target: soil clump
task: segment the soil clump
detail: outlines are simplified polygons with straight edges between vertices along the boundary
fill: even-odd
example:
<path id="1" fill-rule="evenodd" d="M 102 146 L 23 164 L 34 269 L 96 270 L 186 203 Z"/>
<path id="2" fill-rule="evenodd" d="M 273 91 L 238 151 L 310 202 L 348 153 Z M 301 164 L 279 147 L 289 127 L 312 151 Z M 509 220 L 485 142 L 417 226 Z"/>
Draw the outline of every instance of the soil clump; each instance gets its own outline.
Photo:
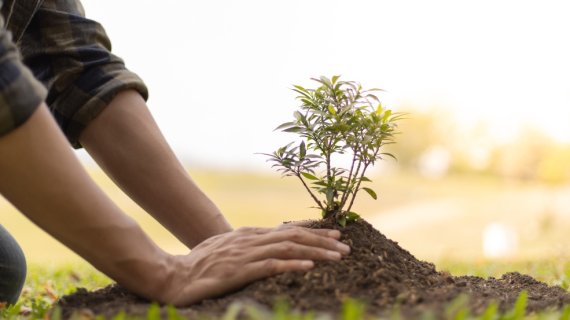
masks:
<path id="1" fill-rule="evenodd" d="M 495 301 L 500 311 L 505 312 L 511 309 L 522 290 L 526 290 L 528 295 L 527 312 L 549 309 L 557 309 L 570 302 L 570 293 L 558 286 L 549 286 L 530 277 L 515 272 L 505 274 L 500 278 L 485 279 L 472 276 L 452 276 L 446 272 L 439 272 L 432 263 L 421 261 L 376 230 L 363 219 L 346 226 L 342 231 L 342 241 L 350 245 L 353 251 L 339 262 L 316 262 L 315 267 L 306 273 L 286 273 L 255 282 L 237 291 L 215 299 L 207 299 L 198 304 L 176 310 L 179 315 L 194 318 L 198 315 L 210 315 L 214 317 L 222 315 L 233 302 L 242 301 L 271 309 L 277 301 L 285 301 L 291 309 L 336 315 L 340 312 L 344 300 L 350 298 L 365 302 L 367 314 L 387 315 L 397 306 L 403 317 L 415 317 L 427 311 L 442 317 L 446 307 L 460 296 L 465 296 L 467 305 L 474 314 L 481 314 L 491 302 Z M 111 317 L 123 310 L 129 315 L 145 315 L 151 303 L 130 293 L 116 284 L 93 292 L 81 289 L 70 295 L 62 297 L 59 303 L 65 317 L 69 317 L 73 312 L 101 315 Z M 309 223 L 312 228 L 339 228 L 334 221 L 322 220 Z"/>

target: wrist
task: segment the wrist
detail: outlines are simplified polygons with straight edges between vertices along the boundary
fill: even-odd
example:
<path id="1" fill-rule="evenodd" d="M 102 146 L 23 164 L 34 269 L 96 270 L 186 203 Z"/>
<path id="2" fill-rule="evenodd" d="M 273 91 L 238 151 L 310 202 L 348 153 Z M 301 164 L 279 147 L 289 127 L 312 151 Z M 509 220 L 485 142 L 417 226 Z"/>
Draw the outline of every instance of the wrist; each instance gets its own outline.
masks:
<path id="1" fill-rule="evenodd" d="M 145 288 L 141 289 L 141 295 L 153 301 L 156 301 L 160 303 L 171 303 L 173 297 L 168 293 L 172 285 L 172 279 L 174 278 L 175 268 L 175 260 L 173 256 L 164 252 L 158 260 L 153 263 L 152 267 L 147 269 L 142 284 Z"/>
<path id="2" fill-rule="evenodd" d="M 121 275 L 115 279 L 118 284 L 138 295 L 152 301 L 156 301 L 162 303 L 168 303 L 167 297 L 164 295 L 171 282 L 173 270 L 172 256 L 157 248 L 152 254 L 146 254 L 143 256 L 139 256 L 133 259 L 125 259 L 118 261 L 117 266 L 121 271 Z"/>

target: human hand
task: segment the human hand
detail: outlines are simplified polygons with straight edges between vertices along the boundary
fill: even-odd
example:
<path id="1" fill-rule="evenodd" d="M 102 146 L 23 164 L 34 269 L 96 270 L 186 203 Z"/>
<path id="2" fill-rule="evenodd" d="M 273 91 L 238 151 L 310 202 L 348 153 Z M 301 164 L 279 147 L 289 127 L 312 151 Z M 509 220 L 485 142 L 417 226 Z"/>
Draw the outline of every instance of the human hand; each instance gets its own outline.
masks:
<path id="1" fill-rule="evenodd" d="M 159 301 L 180 306 L 187 305 L 209 298 L 215 297 L 239 288 L 251 282 L 270 276 L 289 271 L 305 271 L 311 269 L 314 265 L 313 260 L 324 260 L 337 261 L 350 252 L 350 248 L 339 241 L 340 234 L 339 230 L 313 229 L 285 225 L 275 228 L 243 228 L 209 238 L 194 248 L 189 255 L 172 257 L 168 280 L 163 282 L 158 294 Z"/>

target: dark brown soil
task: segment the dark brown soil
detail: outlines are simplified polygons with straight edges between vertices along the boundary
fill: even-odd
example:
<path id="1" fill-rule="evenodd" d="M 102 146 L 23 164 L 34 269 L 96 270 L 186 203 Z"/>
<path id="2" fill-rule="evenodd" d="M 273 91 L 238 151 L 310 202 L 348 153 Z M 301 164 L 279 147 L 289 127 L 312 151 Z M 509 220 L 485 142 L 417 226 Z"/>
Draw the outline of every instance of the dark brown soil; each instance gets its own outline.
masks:
<path id="1" fill-rule="evenodd" d="M 290 307 L 302 311 L 313 310 L 318 312 L 338 314 L 344 300 L 349 297 L 365 302 L 368 314 L 383 314 L 391 312 L 396 305 L 404 316 L 414 316 L 426 311 L 442 315 L 446 307 L 453 301 L 464 294 L 468 297 L 467 304 L 475 314 L 482 313 L 492 301 L 497 301 L 500 312 L 510 310 L 522 290 L 526 290 L 528 294 L 527 312 L 561 307 L 570 301 L 570 293 L 559 287 L 549 286 L 528 276 L 517 273 L 507 273 L 499 279 L 492 278 L 486 279 L 470 276 L 455 277 L 445 272 L 437 272 L 433 264 L 419 260 L 383 235 L 366 222 L 362 220 L 347 226 L 343 231 L 343 241 L 352 247 L 352 253 L 339 262 L 317 262 L 315 268 L 305 273 L 287 273 L 258 281 L 223 297 L 206 300 L 186 308 L 178 309 L 178 314 L 193 317 L 199 314 L 222 315 L 230 304 L 237 301 L 243 301 L 271 308 L 279 300 L 287 302 Z M 91 293 L 81 288 L 74 294 L 63 297 L 58 303 L 67 317 L 73 312 L 111 316 L 124 309 L 127 314 L 144 315 L 150 304 L 117 286 L 110 286 Z M 313 228 L 337 228 L 336 223 L 329 221 L 311 222 Z"/>

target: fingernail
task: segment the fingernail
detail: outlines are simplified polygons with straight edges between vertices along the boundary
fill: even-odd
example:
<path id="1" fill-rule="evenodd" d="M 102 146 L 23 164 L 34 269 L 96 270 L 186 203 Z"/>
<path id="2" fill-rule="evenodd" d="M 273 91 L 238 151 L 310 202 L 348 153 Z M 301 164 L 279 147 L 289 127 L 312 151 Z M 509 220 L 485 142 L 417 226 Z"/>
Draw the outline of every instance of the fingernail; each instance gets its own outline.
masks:
<path id="1" fill-rule="evenodd" d="M 337 246 L 338 249 L 344 253 L 350 253 L 350 249 L 351 250 L 349 246 L 341 242 L 337 242 L 336 246 Z"/>
<path id="2" fill-rule="evenodd" d="M 340 260 L 341 258 L 341 254 L 339 252 L 333 251 L 328 251 L 327 254 L 330 258 L 337 260 Z"/>
<path id="3" fill-rule="evenodd" d="M 302 261 L 301 264 L 302 267 L 305 268 L 312 268 L 314 265 L 313 261 Z"/>

